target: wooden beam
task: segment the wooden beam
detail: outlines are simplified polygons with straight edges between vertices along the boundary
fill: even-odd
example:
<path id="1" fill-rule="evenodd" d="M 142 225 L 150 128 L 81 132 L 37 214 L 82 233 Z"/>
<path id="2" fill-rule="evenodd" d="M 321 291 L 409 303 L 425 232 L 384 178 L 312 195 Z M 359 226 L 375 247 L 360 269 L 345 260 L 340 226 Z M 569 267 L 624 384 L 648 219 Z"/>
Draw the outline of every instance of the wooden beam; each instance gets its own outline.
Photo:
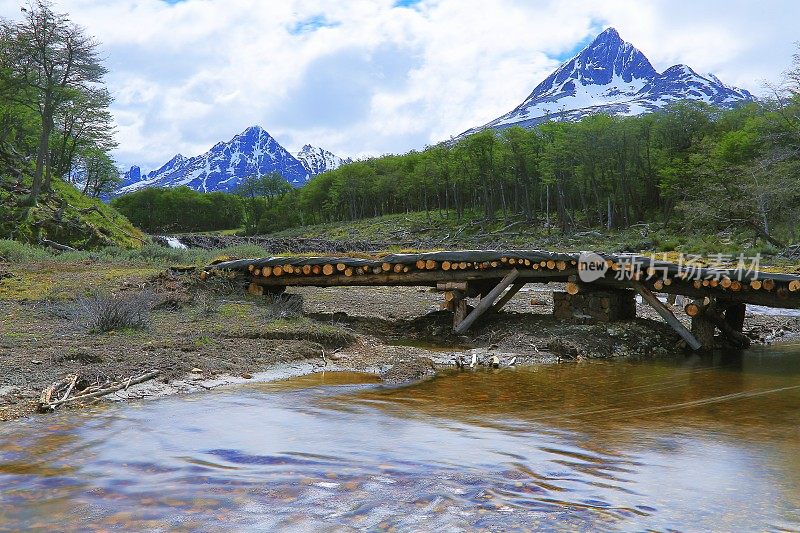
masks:
<path id="1" fill-rule="evenodd" d="M 486 270 L 456 270 L 444 271 L 440 269 L 436 270 L 414 271 L 406 273 L 382 272 L 378 274 L 368 274 L 361 276 L 345 277 L 342 272 L 327 276 L 290 276 L 284 275 L 279 278 L 272 276 L 268 278 L 260 277 L 251 280 L 259 285 L 302 286 L 315 286 L 319 287 L 340 286 L 429 286 L 436 287 L 439 283 L 448 282 L 470 282 L 469 287 L 473 286 L 473 282 L 484 280 L 490 283 L 498 282 L 511 271 L 499 268 Z M 566 281 L 570 271 L 556 271 L 526 270 L 518 271 L 518 277 L 533 281 L 539 281 L 544 283 L 552 281 Z"/>
<path id="2" fill-rule="evenodd" d="M 694 351 L 702 348 L 702 344 L 697 339 L 690 330 L 685 327 L 680 321 L 652 292 L 641 283 L 637 281 L 630 281 L 631 284 L 647 303 L 651 305 L 665 320 L 687 343 Z"/>
<path id="3" fill-rule="evenodd" d="M 437 290 L 446 291 L 454 290 L 458 290 L 463 292 L 467 292 L 468 288 L 468 282 L 441 282 L 437 284 Z"/>
<path id="4" fill-rule="evenodd" d="M 503 291 L 516 280 L 519 275 L 518 269 L 513 269 L 484 297 L 483 297 L 473 311 L 468 315 L 464 319 L 459 325 L 454 328 L 455 332 L 460 334 L 466 331 L 482 314 L 488 310 Z"/>
<path id="5" fill-rule="evenodd" d="M 527 284 L 527 281 L 520 281 L 513 284 L 506 292 L 497 302 L 492 308 L 492 312 L 499 312 L 505 304 L 513 298 L 519 291 L 523 287 Z"/>

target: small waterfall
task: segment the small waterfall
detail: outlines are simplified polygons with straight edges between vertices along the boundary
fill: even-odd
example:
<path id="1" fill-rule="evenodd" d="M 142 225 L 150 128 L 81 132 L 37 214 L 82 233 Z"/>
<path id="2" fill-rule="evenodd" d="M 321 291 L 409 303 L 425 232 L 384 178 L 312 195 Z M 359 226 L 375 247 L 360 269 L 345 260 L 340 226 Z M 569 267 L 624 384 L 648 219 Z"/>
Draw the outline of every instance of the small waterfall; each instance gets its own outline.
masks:
<path id="1" fill-rule="evenodd" d="M 169 247 L 175 249 L 187 249 L 187 246 L 185 245 L 176 237 L 164 236 L 164 239 Z"/>

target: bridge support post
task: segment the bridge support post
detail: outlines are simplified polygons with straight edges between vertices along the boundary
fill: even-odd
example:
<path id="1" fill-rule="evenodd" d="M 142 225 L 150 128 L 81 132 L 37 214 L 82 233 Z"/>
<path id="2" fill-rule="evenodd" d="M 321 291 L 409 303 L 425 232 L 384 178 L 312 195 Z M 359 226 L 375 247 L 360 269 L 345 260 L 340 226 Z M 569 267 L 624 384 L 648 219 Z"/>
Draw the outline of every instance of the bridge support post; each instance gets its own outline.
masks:
<path id="1" fill-rule="evenodd" d="M 470 294 L 470 288 L 467 282 L 449 282 L 437 284 L 437 289 L 444 292 L 444 301 L 441 308 L 453 312 L 453 327 L 455 328 L 463 321 L 467 314 L 468 306 L 465 298 Z"/>
<path id="2" fill-rule="evenodd" d="M 716 327 L 713 321 L 702 314 L 691 318 L 691 332 L 701 344 L 703 348 L 709 348 L 713 347 L 715 340 L 715 333 Z"/>
<path id="3" fill-rule="evenodd" d="M 553 315 L 560 318 L 570 319 L 582 317 L 590 318 L 603 322 L 610 322 L 635 318 L 636 312 L 635 293 L 629 290 L 612 290 L 608 289 L 596 290 L 585 284 L 575 285 L 579 292 L 573 294 L 566 292 L 553 292 L 554 304 Z"/>
<path id="4" fill-rule="evenodd" d="M 455 333 L 460 334 L 464 333 L 480 316 L 490 308 L 503 292 L 508 287 L 516 280 L 519 275 L 519 271 L 515 268 L 508 273 L 489 293 L 482 297 L 480 301 L 477 305 L 454 329 Z"/>
<path id="5" fill-rule="evenodd" d="M 726 308 L 725 315 L 725 322 L 731 327 L 733 331 L 742 332 L 744 325 L 746 310 L 746 304 L 740 303 L 732 304 Z"/>
<path id="6" fill-rule="evenodd" d="M 742 333 L 745 318 L 746 304 L 721 302 L 717 300 L 712 300 L 707 304 L 698 300 L 694 302 L 696 315 L 692 316 L 692 332 L 698 339 L 704 348 L 712 348 L 715 343 L 715 330 L 719 329 L 722 339 L 736 347 L 745 348 L 751 344 L 748 337 Z"/>
<path id="7" fill-rule="evenodd" d="M 521 281 L 513 284 L 499 300 L 495 303 L 491 309 L 491 312 L 499 312 L 503 307 L 509 301 L 523 288 L 526 283 L 525 281 Z"/>
<path id="8" fill-rule="evenodd" d="M 694 350 L 698 350 L 704 346 L 693 334 L 689 329 L 685 327 L 669 309 L 666 305 L 665 305 L 646 287 L 641 283 L 637 281 L 631 281 L 631 284 L 647 303 L 651 305 L 659 314 L 686 342 L 688 346 Z"/>

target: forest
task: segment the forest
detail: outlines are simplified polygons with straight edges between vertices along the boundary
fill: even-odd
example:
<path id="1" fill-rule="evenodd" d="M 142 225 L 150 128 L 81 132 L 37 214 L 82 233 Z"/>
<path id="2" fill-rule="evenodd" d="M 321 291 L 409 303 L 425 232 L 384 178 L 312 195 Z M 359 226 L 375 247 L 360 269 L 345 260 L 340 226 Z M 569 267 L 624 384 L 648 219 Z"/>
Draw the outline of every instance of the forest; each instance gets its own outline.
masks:
<path id="1" fill-rule="evenodd" d="M 478 212 L 484 221 L 527 219 L 566 232 L 588 227 L 614 229 L 645 222 L 659 222 L 680 231 L 705 232 L 737 229 L 776 246 L 797 241 L 800 216 L 800 97 L 796 81 L 776 93 L 776 98 L 723 111 L 698 102 L 677 102 L 662 112 L 630 117 L 590 116 L 576 123 L 545 123 L 532 130 L 513 128 L 498 132 L 485 131 L 455 142 L 432 146 L 423 151 L 359 161 L 319 175 L 301 189 L 290 191 L 273 200 L 273 206 L 262 214 L 257 230 L 260 234 L 293 226 L 357 219 L 395 213 L 421 211 L 457 217 Z"/>

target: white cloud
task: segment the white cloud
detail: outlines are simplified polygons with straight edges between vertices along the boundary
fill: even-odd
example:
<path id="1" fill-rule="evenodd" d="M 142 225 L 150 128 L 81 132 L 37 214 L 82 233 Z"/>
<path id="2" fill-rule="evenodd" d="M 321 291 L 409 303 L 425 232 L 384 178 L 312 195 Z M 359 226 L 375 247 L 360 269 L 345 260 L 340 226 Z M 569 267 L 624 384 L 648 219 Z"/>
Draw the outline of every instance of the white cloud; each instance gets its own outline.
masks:
<path id="1" fill-rule="evenodd" d="M 139 163 L 149 170 L 179 152 L 192 156 L 252 125 L 260 124 L 291 150 L 309 142 L 348 156 L 401 152 L 446 138 L 508 112 L 559 64 L 558 60 L 605 26 L 614 26 L 661 70 L 675 63 L 686 63 L 699 72 L 714 72 L 725 82 L 759 92 L 761 79 L 776 79 L 788 63 L 797 36 L 793 22 L 800 19 L 800 5 L 792 0 L 761 2 L 723 0 L 688 3 L 670 1 L 510 0 L 421 0 L 411 8 L 395 7 L 393 0 L 185 0 L 172 5 L 161 0 L 56 0 L 56 8 L 69 14 L 100 40 L 110 71 L 107 81 L 116 99 L 113 110 L 118 124 L 120 147 L 116 155 L 121 164 Z M 20 1 L 0 0 L 0 16 L 18 17 Z"/>

